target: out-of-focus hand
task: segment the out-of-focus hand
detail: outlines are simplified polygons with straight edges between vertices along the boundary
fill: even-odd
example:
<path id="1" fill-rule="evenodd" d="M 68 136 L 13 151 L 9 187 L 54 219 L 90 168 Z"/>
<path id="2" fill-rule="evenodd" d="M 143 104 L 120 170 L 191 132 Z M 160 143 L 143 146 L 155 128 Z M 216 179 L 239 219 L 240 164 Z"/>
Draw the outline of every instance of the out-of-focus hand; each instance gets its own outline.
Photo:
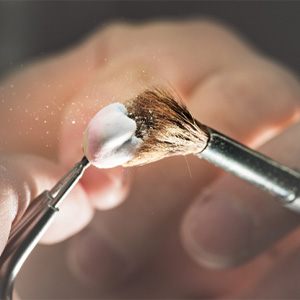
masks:
<path id="1" fill-rule="evenodd" d="M 298 277 L 299 245 L 297 227 L 300 217 L 283 208 L 269 196 L 195 158 L 176 157 L 135 169 L 130 174 L 120 168 L 108 171 L 90 169 L 78 187 L 79 196 L 69 197 L 58 218 L 44 239 L 49 242 L 61 240 L 76 232 L 90 220 L 92 208 L 110 208 L 120 203 L 127 192 L 128 182 L 132 182 L 128 199 L 118 207 L 104 212 L 98 211 L 90 225 L 69 241 L 52 248 L 42 248 L 37 255 L 31 257 L 28 266 L 23 272 L 20 288 L 27 297 L 50 298 L 58 297 L 165 298 L 275 297 L 298 297 L 300 290 L 294 280 Z M 299 134 L 300 88 L 296 79 L 283 68 L 268 60 L 223 26 L 209 21 L 190 21 L 186 22 L 161 22 L 138 25 L 121 24 L 109 26 L 70 51 L 37 63 L 10 77 L 1 85 L 1 146 L 8 152 L 28 153 L 45 157 L 49 160 L 60 162 L 60 166 L 47 166 L 36 169 L 54 179 L 81 157 L 81 138 L 87 122 L 100 108 L 110 102 L 126 100 L 145 88 L 160 84 L 172 87 L 181 94 L 188 107 L 199 120 L 259 150 L 292 167 L 300 167 L 299 154 Z M 13 216 L 7 221 L 4 242 Z M 77 278 L 71 278 L 66 265 Z"/>

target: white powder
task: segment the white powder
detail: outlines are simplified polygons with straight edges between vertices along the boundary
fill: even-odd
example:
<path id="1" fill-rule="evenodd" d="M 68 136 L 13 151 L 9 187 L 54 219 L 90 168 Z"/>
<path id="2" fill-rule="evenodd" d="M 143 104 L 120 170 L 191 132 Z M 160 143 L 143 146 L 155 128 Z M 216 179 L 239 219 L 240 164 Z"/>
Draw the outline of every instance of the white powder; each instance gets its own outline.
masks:
<path id="1" fill-rule="evenodd" d="M 136 122 L 127 116 L 127 109 L 123 104 L 117 103 L 113 103 L 100 110 L 91 120 L 86 130 L 84 140 L 84 151 L 86 156 L 92 164 L 99 168 L 110 168 L 122 165 L 132 159 L 136 150 L 143 141 L 135 136 L 136 128 Z"/>

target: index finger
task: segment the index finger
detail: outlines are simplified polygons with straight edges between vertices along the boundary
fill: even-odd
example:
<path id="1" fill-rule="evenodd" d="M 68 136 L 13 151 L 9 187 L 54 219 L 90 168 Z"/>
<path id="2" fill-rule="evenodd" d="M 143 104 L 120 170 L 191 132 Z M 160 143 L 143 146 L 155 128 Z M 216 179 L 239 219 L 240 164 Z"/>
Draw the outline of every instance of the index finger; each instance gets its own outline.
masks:
<path id="1" fill-rule="evenodd" d="M 42 60 L 38 60 L 11 74 L 0 84 L 0 133 L 1 137 L 0 146 L 1 150 L 18 152 L 25 151 L 36 154 L 41 154 L 50 157 L 56 157 L 59 140 L 58 137 L 59 128 L 62 126 L 61 119 L 64 108 L 67 103 L 87 80 L 89 76 L 100 64 L 101 50 L 97 55 L 98 61 L 94 55 L 93 48 L 89 43 L 84 43 L 63 53 L 54 55 Z"/>

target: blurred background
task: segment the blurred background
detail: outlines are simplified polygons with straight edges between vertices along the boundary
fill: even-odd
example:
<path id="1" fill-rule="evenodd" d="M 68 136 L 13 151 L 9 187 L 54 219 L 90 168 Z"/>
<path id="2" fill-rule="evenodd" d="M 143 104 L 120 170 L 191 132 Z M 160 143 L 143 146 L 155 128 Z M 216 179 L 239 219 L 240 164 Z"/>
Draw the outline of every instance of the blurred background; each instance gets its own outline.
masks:
<path id="1" fill-rule="evenodd" d="M 300 1 L 5 1 L 0 1 L 0 78 L 15 68 L 22 68 L 23 64 L 31 60 L 63 49 L 77 42 L 97 27 L 115 21 L 141 21 L 154 19 L 210 17 L 221 20 L 234 28 L 265 54 L 288 66 L 292 70 L 300 74 L 300 42 L 297 31 L 300 27 Z M 55 274 L 56 270 L 51 261 L 51 247 L 40 246 L 44 253 L 35 259 L 37 265 L 35 283 L 42 287 L 39 295 L 35 289 L 32 293 L 39 299 L 46 295 L 54 296 L 72 299 L 69 293 L 62 294 L 61 283 L 55 281 L 50 283 L 44 280 L 41 274 L 45 268 L 49 274 Z M 32 285 L 32 279 L 23 271 L 23 284 L 17 288 L 24 299 L 30 299 L 32 295 L 23 287 Z M 65 285 L 72 286 L 72 280 L 66 274 L 59 274 L 65 277 Z M 83 299 L 88 296 L 85 290 L 80 295 L 80 288 L 76 295 Z M 62 263 L 64 259 L 62 255 L 61 262 L 56 263 Z M 30 257 L 29 263 L 34 258 Z M 57 245 L 52 247 L 61 247 Z"/>
<path id="2" fill-rule="evenodd" d="M 0 5 L 0 77 L 11 69 L 29 60 L 33 57 L 39 57 L 61 49 L 79 40 L 94 28 L 115 20 L 122 20 L 141 21 L 156 18 L 182 18 L 208 16 L 222 20 L 234 27 L 243 34 L 253 43 L 268 55 L 277 59 L 296 71 L 300 71 L 300 41 L 296 30 L 300 27 L 300 1 L 5 1 L 1 0 Z"/>

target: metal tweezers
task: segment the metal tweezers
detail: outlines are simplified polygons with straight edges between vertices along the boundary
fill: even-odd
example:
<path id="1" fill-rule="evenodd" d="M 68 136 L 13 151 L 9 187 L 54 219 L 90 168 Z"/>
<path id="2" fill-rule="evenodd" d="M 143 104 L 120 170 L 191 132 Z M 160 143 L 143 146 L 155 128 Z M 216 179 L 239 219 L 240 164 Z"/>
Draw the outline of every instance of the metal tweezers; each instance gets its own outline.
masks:
<path id="1" fill-rule="evenodd" d="M 65 176 L 63 176 L 51 190 L 42 192 L 37 198 L 33 200 L 21 219 L 12 229 L 6 246 L 0 258 L 0 300 L 7 300 L 12 299 L 13 289 L 15 279 L 24 262 L 37 244 L 49 225 L 58 210 L 58 205 L 72 189 L 82 176 L 85 170 L 90 164 L 86 157 L 83 157 L 81 161 L 74 166 Z"/>

